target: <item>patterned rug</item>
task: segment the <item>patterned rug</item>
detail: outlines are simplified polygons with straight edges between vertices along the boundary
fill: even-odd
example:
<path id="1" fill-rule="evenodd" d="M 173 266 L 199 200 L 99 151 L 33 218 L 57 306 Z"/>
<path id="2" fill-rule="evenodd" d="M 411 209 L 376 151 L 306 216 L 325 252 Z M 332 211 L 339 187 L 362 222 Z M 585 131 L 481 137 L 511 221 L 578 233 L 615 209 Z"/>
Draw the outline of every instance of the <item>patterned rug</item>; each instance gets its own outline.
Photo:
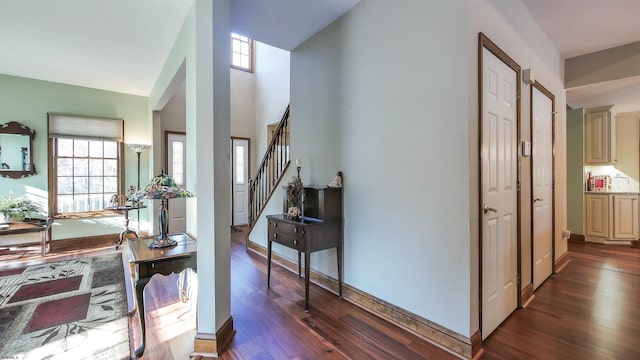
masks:
<path id="1" fill-rule="evenodd" d="M 122 261 L 120 252 L 94 257 L 30 266 L 25 268 L 12 270 L 0 270 L 0 359 L 130 359 L 126 294 Z"/>

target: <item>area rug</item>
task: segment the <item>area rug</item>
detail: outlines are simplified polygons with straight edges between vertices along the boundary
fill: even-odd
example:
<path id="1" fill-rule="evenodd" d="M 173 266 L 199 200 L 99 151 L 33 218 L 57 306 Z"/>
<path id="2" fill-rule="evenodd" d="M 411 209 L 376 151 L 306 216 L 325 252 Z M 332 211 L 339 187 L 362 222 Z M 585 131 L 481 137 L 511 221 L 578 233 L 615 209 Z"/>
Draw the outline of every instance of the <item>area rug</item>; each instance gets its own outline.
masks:
<path id="1" fill-rule="evenodd" d="M 116 253 L 94 257 L 30 266 L 20 269 L 0 271 L 0 359 L 130 359 L 126 293 L 121 253 Z"/>

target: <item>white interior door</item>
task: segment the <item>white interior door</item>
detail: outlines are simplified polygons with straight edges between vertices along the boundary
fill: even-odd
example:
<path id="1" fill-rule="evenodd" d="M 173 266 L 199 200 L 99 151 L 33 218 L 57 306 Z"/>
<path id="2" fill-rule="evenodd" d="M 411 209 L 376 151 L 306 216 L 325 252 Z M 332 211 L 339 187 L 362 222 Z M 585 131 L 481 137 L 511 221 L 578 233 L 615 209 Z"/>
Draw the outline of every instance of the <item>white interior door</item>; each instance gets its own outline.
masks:
<path id="1" fill-rule="evenodd" d="M 248 183 L 249 161 L 249 140 L 240 138 L 232 138 L 232 189 L 233 199 L 232 203 L 233 211 L 233 225 L 243 225 L 248 223 Z"/>
<path id="2" fill-rule="evenodd" d="M 167 133 L 166 155 L 167 161 L 167 172 L 174 180 L 179 185 L 184 187 L 186 182 L 186 135 L 179 133 Z M 172 199 L 168 201 L 168 229 L 169 233 L 177 233 L 186 231 L 186 199 L 182 198 Z"/>
<path id="3" fill-rule="evenodd" d="M 485 48 L 483 48 L 482 91 L 482 113 L 481 166 L 482 176 L 481 185 L 482 207 L 481 211 L 482 225 L 482 334 L 483 340 L 496 329 L 517 307 L 517 182 L 517 81 L 516 72 Z"/>
<path id="4" fill-rule="evenodd" d="M 532 87 L 532 147 L 533 223 L 533 287 L 535 291 L 552 273 L 553 261 L 553 196 L 553 108 L 552 99 L 535 87 Z"/>

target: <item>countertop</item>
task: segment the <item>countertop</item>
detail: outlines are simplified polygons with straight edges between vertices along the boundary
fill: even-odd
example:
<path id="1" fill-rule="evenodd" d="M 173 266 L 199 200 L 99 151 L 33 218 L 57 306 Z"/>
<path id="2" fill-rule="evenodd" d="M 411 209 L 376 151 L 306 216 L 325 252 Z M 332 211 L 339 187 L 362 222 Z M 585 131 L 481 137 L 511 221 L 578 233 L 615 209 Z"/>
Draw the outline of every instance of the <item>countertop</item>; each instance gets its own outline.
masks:
<path id="1" fill-rule="evenodd" d="M 611 195 L 618 194 L 635 195 L 639 195 L 640 193 L 640 192 L 620 191 L 584 191 L 585 194 L 599 194 L 606 195 L 613 194 Z"/>

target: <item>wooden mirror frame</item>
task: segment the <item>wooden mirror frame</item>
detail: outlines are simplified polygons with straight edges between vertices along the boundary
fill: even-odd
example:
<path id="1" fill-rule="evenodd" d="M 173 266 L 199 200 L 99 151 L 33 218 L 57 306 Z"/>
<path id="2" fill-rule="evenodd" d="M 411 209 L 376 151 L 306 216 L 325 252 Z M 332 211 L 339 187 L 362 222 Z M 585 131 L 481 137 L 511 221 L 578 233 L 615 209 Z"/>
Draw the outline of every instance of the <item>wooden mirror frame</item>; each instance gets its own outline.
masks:
<path id="1" fill-rule="evenodd" d="M 0 134 L 8 134 L 28 136 L 29 138 L 29 161 L 30 166 L 29 170 L 4 170 L 0 169 L 0 176 L 4 177 L 13 178 L 15 179 L 32 175 L 37 174 L 36 168 L 33 162 L 33 141 L 37 132 L 24 125 L 14 121 L 3 124 L 0 124 Z"/>

